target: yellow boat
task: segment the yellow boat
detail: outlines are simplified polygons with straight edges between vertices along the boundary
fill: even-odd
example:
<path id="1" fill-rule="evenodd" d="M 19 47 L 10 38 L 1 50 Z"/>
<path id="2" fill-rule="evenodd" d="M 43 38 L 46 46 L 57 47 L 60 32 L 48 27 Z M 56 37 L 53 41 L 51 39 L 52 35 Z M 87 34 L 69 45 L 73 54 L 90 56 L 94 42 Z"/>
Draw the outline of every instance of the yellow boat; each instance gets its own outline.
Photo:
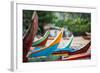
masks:
<path id="1" fill-rule="evenodd" d="M 28 57 L 34 57 L 45 56 L 49 56 L 50 55 L 54 52 L 55 48 L 56 50 L 62 38 L 64 29 L 62 28 L 61 30 L 54 40 L 48 45 L 44 47 L 38 47 L 34 48 L 31 52 L 31 54 L 28 54 Z"/>

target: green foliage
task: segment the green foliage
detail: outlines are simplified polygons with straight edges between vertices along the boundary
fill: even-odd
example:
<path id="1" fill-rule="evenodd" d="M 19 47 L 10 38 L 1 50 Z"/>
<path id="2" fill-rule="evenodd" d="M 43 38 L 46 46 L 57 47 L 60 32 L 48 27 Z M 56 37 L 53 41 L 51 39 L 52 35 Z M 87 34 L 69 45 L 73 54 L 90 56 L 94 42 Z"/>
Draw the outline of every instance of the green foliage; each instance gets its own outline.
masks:
<path id="1" fill-rule="evenodd" d="M 46 11 L 37 11 L 39 19 L 39 23 L 43 24 L 46 23 L 46 24 L 49 23 L 54 23 L 56 18 L 57 18 L 54 14 L 54 12 Z"/>
<path id="2" fill-rule="evenodd" d="M 54 21 L 58 18 L 54 15 L 54 12 L 46 11 L 37 11 L 39 19 L 39 28 L 38 32 L 42 35 L 44 31 L 44 28 L 43 28 L 46 24 L 51 23 L 52 24 L 56 22 Z"/>
<path id="3" fill-rule="evenodd" d="M 29 10 L 23 10 L 23 33 L 26 31 L 31 23 L 33 11 Z"/>
<path id="4" fill-rule="evenodd" d="M 67 18 L 67 19 L 62 20 L 58 20 L 56 24 L 56 26 L 62 27 L 66 27 L 66 25 L 68 29 L 73 32 L 90 32 L 91 30 L 91 15 L 88 13 L 66 13 L 65 18 Z M 67 17 L 66 16 L 67 14 Z"/>
<path id="5" fill-rule="evenodd" d="M 54 12 L 46 11 L 37 11 L 39 24 L 38 33 L 39 34 L 44 34 L 41 32 L 44 32 L 44 28 L 43 30 L 44 25 L 48 24 L 49 23 L 54 23 L 56 21 L 54 20 L 58 18 L 54 15 Z M 28 28 L 28 27 L 31 23 L 32 15 L 34 11 L 30 10 L 23 10 L 23 32 L 25 32 Z"/>
<path id="6" fill-rule="evenodd" d="M 51 24 L 55 24 L 56 26 L 68 28 L 68 30 L 70 30 L 72 32 L 77 32 L 81 33 L 86 32 L 91 32 L 91 14 L 89 13 L 83 13 L 69 12 L 60 12 L 46 11 L 37 11 L 39 22 L 38 34 L 44 34 L 41 32 L 44 32 L 44 28 L 43 28 L 45 25 L 50 23 Z M 31 20 L 33 12 L 32 10 L 23 10 L 23 31 L 25 31 L 28 27 L 30 23 L 31 25 Z"/>

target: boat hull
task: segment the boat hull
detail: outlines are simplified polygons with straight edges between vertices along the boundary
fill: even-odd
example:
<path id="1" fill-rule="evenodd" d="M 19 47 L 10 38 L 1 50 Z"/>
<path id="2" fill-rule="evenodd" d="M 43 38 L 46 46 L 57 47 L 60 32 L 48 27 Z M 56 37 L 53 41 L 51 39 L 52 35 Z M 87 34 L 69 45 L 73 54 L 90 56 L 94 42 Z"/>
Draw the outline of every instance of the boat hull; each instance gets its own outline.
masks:
<path id="1" fill-rule="evenodd" d="M 28 56 L 31 58 L 34 57 L 44 56 L 48 56 L 52 54 L 56 48 L 57 48 L 58 44 L 55 44 L 55 45 L 45 49 L 45 50 L 40 51 L 42 52 L 37 52 Z M 34 52 L 34 51 L 35 50 L 31 51 Z M 40 49 L 42 48 L 37 48 Z"/>

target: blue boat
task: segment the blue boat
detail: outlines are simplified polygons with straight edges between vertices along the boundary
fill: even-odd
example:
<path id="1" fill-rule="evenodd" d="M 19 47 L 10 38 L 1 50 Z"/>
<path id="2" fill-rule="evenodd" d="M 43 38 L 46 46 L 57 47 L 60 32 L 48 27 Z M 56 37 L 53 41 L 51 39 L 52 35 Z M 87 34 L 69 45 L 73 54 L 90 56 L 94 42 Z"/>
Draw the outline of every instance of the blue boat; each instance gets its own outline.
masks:
<path id="1" fill-rule="evenodd" d="M 30 58 L 35 57 L 44 56 L 48 56 L 54 52 L 54 50 L 56 50 L 58 46 L 63 35 L 63 28 L 56 37 L 48 46 L 42 47 L 34 47 L 34 49 L 30 51 L 28 55 L 26 56 Z"/>

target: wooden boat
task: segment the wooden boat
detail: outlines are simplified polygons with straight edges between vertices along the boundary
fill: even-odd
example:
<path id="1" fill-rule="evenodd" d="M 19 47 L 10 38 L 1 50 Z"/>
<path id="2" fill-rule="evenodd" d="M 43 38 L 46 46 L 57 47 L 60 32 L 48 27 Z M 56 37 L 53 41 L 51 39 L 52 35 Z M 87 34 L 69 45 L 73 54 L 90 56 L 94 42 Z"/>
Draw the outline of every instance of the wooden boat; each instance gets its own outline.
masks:
<path id="1" fill-rule="evenodd" d="M 48 56 L 51 55 L 58 46 L 63 35 L 63 30 L 65 29 L 61 29 L 61 30 L 54 40 L 47 46 L 43 47 L 39 47 L 33 48 L 35 49 L 31 51 L 31 54 L 29 54 L 26 56 L 30 58 L 31 56 L 31 58 L 34 57 L 44 56 Z"/>
<path id="2" fill-rule="evenodd" d="M 89 48 L 87 52 L 76 54 L 68 56 L 70 57 L 65 58 L 65 60 L 72 60 L 85 59 L 90 59 L 91 57 L 91 49 Z"/>
<path id="3" fill-rule="evenodd" d="M 65 56 L 60 57 L 57 61 L 64 61 L 73 60 L 86 59 L 90 59 L 91 57 L 91 48 L 89 48 L 86 52 L 77 54 Z"/>
<path id="4" fill-rule="evenodd" d="M 28 60 L 26 56 L 29 50 L 32 45 L 32 41 L 33 41 L 35 35 L 36 35 L 38 28 L 38 17 L 36 12 L 33 13 L 32 22 L 26 33 L 23 38 L 23 62 L 27 62 L 27 60 Z"/>
<path id="5" fill-rule="evenodd" d="M 73 55 L 83 53 L 87 52 L 87 51 L 91 45 L 91 40 L 89 43 L 78 50 L 72 51 L 74 52 L 69 52 L 69 55 Z"/>
<path id="6" fill-rule="evenodd" d="M 86 52 L 89 48 L 91 44 L 91 42 L 89 42 L 89 43 L 78 50 L 73 48 L 67 47 L 67 46 L 64 48 L 58 49 L 53 52 L 55 53 L 65 51 L 70 55 L 78 54 Z"/>
<path id="7" fill-rule="evenodd" d="M 65 48 L 58 51 L 53 52 L 52 54 L 55 55 L 62 56 L 61 57 L 60 61 L 63 57 L 67 57 L 69 56 L 70 57 L 66 59 L 68 60 L 81 59 L 86 58 L 90 58 L 90 54 L 91 56 L 90 52 L 89 54 L 85 53 L 90 49 L 91 44 L 91 40 L 88 44 L 78 50 L 77 50 L 70 48 Z M 59 55 L 59 54 L 60 54 L 61 55 Z M 66 56 L 66 55 L 67 55 L 68 56 Z"/>
<path id="8" fill-rule="evenodd" d="M 33 41 L 32 47 L 37 46 L 45 46 L 46 43 L 49 35 L 50 33 L 51 32 L 47 31 L 42 38 L 34 42 Z"/>

